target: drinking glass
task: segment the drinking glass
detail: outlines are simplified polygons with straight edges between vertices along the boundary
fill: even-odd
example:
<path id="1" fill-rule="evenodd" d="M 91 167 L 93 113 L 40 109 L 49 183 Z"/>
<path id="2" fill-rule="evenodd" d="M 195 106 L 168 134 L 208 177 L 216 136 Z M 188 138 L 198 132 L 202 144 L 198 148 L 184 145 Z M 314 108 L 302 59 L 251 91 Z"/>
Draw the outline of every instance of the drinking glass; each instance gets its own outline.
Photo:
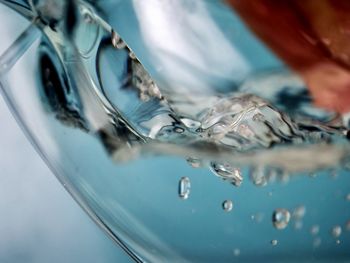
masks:
<path id="1" fill-rule="evenodd" d="M 65 188 L 95 222 L 136 262 L 346 262 L 350 260 L 350 195 L 348 125 L 350 98 L 350 49 L 350 5 L 347 0 L 301 1 L 245 0 L 216 1 L 212 0 L 105 0 L 96 1 L 33 0 L 0 0 L 0 8 L 6 9 L 9 15 L 2 23 L 18 23 L 24 30 L 16 39 L 0 39 L 8 42 L 8 48 L 0 53 L 0 85 L 9 107 L 28 138 Z"/>

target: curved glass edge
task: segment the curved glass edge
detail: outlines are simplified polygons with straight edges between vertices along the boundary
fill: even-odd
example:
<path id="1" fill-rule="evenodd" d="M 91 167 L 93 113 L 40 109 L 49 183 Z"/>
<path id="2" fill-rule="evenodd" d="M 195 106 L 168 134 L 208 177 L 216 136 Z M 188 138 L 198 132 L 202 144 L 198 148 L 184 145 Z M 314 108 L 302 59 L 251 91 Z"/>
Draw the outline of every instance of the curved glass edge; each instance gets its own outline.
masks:
<path id="1" fill-rule="evenodd" d="M 62 176 L 62 171 L 53 163 L 33 137 L 29 128 L 17 110 L 9 93 L 5 84 L 3 82 L 0 74 L 0 93 L 4 99 L 5 102 L 16 122 L 22 131 L 25 136 L 31 144 L 35 150 L 52 172 L 65 189 L 71 196 L 75 201 L 87 214 L 96 224 L 99 228 L 103 230 L 115 243 L 127 253 L 133 261 L 138 262 L 144 262 L 141 258 L 124 243 L 98 216 L 84 201 L 84 198 L 77 193 L 74 188 L 70 186 L 69 182 L 65 181 Z M 22 16 L 29 20 L 33 19 L 32 18 L 32 13 L 29 8 L 27 1 L 10 1 L 0 0 L 0 4 L 4 4 L 18 13 Z"/>

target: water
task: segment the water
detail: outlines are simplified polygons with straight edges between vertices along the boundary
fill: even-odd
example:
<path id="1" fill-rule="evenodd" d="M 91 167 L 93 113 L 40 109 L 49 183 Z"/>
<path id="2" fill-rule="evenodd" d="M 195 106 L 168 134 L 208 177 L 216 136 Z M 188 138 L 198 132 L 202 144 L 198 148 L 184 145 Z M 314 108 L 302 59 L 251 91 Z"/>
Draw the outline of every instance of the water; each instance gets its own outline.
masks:
<path id="1" fill-rule="evenodd" d="M 144 154 L 166 154 L 186 156 L 193 159 L 205 159 L 202 163 L 209 162 L 214 173 L 229 181 L 233 184 L 239 186 L 243 180 L 234 166 L 238 164 L 260 164 L 252 169 L 252 180 L 258 185 L 265 185 L 265 166 L 269 165 L 284 172 L 314 171 L 338 165 L 343 162 L 348 150 L 340 145 L 345 139 L 344 134 L 346 128 L 338 117 L 329 113 L 319 110 L 301 107 L 297 115 L 289 115 L 271 104 L 266 98 L 250 94 L 261 81 L 268 82 L 274 87 L 277 75 L 279 82 L 285 81 L 285 87 L 280 87 L 275 97 L 282 96 L 289 89 L 294 88 L 300 90 L 303 83 L 291 74 L 271 72 L 256 79 L 249 79 L 249 85 L 244 82 L 240 91 L 223 95 L 207 94 L 200 101 L 188 102 L 173 100 L 177 95 L 175 90 L 156 85 L 136 58 L 135 53 L 130 51 L 125 45 L 117 46 L 121 39 L 116 32 L 112 31 L 111 41 L 113 46 L 125 51 L 123 55 L 126 64 L 130 65 L 130 83 L 126 75 L 118 77 L 130 88 L 110 91 L 110 85 L 103 85 L 102 89 L 110 101 L 126 119 L 136 132 L 143 136 L 153 140 L 148 140 L 148 145 L 137 145 L 128 158 L 132 159 Z M 115 56 L 105 47 L 101 52 L 101 69 L 106 63 L 118 65 L 110 59 Z M 309 157 L 317 151 L 320 155 L 318 159 Z M 101 79 L 104 84 L 104 79 L 111 76 L 102 74 Z M 153 111 L 148 117 L 145 112 Z M 209 160 L 219 158 L 220 162 Z M 320 152 L 328 152 L 324 157 Z M 215 145 L 215 150 L 208 149 Z M 132 53 L 132 58 L 127 55 Z M 252 154 L 256 158 L 250 158 Z M 162 96 L 163 90 L 166 95 Z"/>
<path id="2" fill-rule="evenodd" d="M 350 218 L 344 197 L 348 192 L 349 178 L 344 170 L 349 164 L 348 124 L 346 114 L 316 107 L 301 75 L 291 69 L 247 29 L 237 15 L 223 4 L 210 1 L 187 1 L 193 4 L 192 9 L 183 1 L 157 1 L 144 5 L 142 1 L 101 1 L 94 6 L 84 3 L 77 7 L 65 6 L 53 21 L 48 16 L 35 20 L 42 33 L 29 51 L 22 50 L 23 59 L 15 58 L 13 68 L 7 68 L 1 83 L 18 116 L 37 147 L 75 198 L 98 224 L 137 261 L 158 262 L 231 262 L 233 257 L 238 256 L 242 262 L 268 258 L 314 260 L 331 258 L 340 261 L 348 258 L 349 238 L 344 232 L 336 250 L 333 246 L 341 234 L 334 236 L 334 225 L 346 229 L 345 222 Z M 316 224 L 321 229 L 333 229 L 331 236 L 312 229 L 313 240 L 308 232 Z M 64 17 L 75 14 L 77 23 L 72 25 Z M 151 30 L 156 25 L 168 26 L 174 30 Z M 225 25 L 236 26 L 229 35 Z M 29 80 L 23 81 L 16 76 L 28 76 Z M 326 248 L 316 253 L 313 246 Z M 180 19 L 168 20 L 175 13 Z M 338 177 L 328 176 L 336 170 Z M 162 20 L 152 25 L 155 18 Z M 14 47 L 22 47 L 15 42 Z M 318 177 L 308 177 L 312 173 Z"/>

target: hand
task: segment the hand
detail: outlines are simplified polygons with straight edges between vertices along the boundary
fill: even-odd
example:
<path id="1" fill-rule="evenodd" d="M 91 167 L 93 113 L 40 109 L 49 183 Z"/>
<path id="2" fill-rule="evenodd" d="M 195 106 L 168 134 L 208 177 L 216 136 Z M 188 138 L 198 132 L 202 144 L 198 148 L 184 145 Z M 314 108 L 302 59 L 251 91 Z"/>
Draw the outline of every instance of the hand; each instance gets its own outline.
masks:
<path id="1" fill-rule="evenodd" d="M 322 108 L 343 113 L 350 111 L 350 0 L 339 0 L 335 1 L 329 0 L 286 0 L 282 1 L 270 0 L 226 0 L 230 4 L 257 36 L 294 70 L 299 73 L 308 87 L 316 105 Z"/>

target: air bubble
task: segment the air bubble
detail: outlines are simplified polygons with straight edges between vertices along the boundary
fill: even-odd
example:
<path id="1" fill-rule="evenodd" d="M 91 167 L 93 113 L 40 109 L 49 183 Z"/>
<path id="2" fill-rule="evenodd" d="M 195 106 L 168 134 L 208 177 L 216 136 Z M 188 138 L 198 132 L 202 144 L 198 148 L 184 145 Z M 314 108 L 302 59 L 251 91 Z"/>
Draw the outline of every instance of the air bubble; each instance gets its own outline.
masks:
<path id="1" fill-rule="evenodd" d="M 310 230 L 310 233 L 313 235 L 317 235 L 319 233 L 320 227 L 317 225 L 313 225 Z"/>
<path id="2" fill-rule="evenodd" d="M 283 171 L 282 176 L 281 174 L 280 179 L 281 183 L 286 184 L 289 182 L 290 178 L 290 176 L 288 172 L 287 171 Z"/>
<path id="3" fill-rule="evenodd" d="M 239 256 L 241 252 L 240 253 L 240 249 L 236 248 L 235 248 L 233 252 L 234 256 Z"/>
<path id="4" fill-rule="evenodd" d="M 188 199 L 190 193 L 191 185 L 190 179 L 187 177 L 182 177 L 179 182 L 179 196 L 180 198 L 185 200 Z"/>
<path id="5" fill-rule="evenodd" d="M 223 207 L 224 211 L 229 212 L 232 210 L 233 206 L 233 202 L 230 200 L 225 200 L 222 204 L 222 209 Z"/>
<path id="6" fill-rule="evenodd" d="M 345 198 L 347 202 L 348 200 L 350 203 L 350 193 L 348 193 Z"/>
<path id="7" fill-rule="evenodd" d="M 278 244 L 278 240 L 276 239 L 271 240 L 270 242 L 272 246 L 276 246 Z"/>
<path id="8" fill-rule="evenodd" d="M 305 216 L 306 211 L 306 207 L 302 205 L 297 207 L 293 210 L 292 214 L 293 218 L 300 220 Z"/>
<path id="9" fill-rule="evenodd" d="M 175 127 L 174 130 L 174 132 L 179 133 L 183 133 L 185 130 L 183 128 L 179 127 Z"/>
<path id="10" fill-rule="evenodd" d="M 345 227 L 347 231 L 350 231 L 350 221 L 349 219 L 346 223 Z"/>
<path id="11" fill-rule="evenodd" d="M 275 228 L 281 230 L 281 229 L 285 229 L 288 225 L 291 216 L 289 211 L 286 209 L 276 209 L 273 213 L 272 217 L 272 221 Z"/>
<path id="12" fill-rule="evenodd" d="M 294 222 L 294 229 L 298 230 L 302 229 L 303 225 L 303 222 L 300 220 L 298 220 Z"/>
<path id="13" fill-rule="evenodd" d="M 331 233 L 334 238 L 338 238 L 341 234 L 342 233 L 342 229 L 341 226 L 337 225 L 333 227 L 331 231 Z"/>
<path id="14" fill-rule="evenodd" d="M 222 163 L 212 162 L 210 167 L 213 173 L 217 176 L 223 179 L 228 181 L 235 186 L 239 187 L 242 183 L 243 179 L 240 169 L 231 167 L 230 165 L 226 163 Z"/>
<path id="15" fill-rule="evenodd" d="M 313 242 L 313 247 L 316 248 L 320 246 L 322 242 L 322 239 L 319 237 L 318 237 L 314 239 Z"/>
<path id="16" fill-rule="evenodd" d="M 264 214 L 260 212 L 252 215 L 251 214 L 251 219 L 256 222 L 259 223 L 261 223 L 262 222 L 264 218 Z"/>
<path id="17" fill-rule="evenodd" d="M 258 167 L 253 167 L 250 172 L 250 178 L 254 185 L 262 187 L 263 186 L 267 185 L 267 179 L 265 173 L 265 167 L 261 166 L 256 166 Z"/>

